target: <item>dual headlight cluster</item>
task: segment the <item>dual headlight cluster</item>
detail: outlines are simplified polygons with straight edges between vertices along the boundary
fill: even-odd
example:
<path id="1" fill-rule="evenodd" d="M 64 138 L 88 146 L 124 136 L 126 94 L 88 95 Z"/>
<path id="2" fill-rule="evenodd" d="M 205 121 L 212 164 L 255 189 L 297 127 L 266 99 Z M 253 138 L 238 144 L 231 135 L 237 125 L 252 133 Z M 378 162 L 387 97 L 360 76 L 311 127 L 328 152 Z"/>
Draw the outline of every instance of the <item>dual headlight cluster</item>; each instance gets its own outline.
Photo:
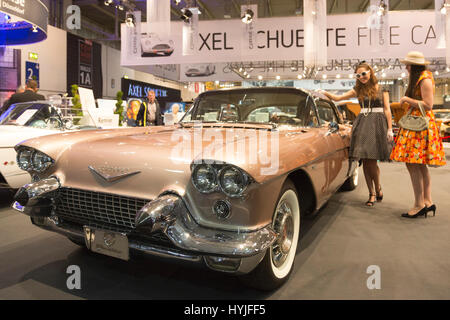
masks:
<path id="1" fill-rule="evenodd" d="M 218 191 L 221 191 L 230 197 L 237 197 L 241 196 L 247 187 L 250 181 L 249 176 L 244 172 L 238 168 L 230 165 L 212 165 L 203 163 L 194 166 L 192 172 L 192 182 L 196 189 L 202 193 L 210 193 Z"/>
<path id="2" fill-rule="evenodd" d="M 53 164 L 55 161 L 45 154 L 37 150 L 26 148 L 22 148 L 17 151 L 17 163 L 20 169 L 31 172 L 34 171 L 39 173 L 43 172 Z"/>

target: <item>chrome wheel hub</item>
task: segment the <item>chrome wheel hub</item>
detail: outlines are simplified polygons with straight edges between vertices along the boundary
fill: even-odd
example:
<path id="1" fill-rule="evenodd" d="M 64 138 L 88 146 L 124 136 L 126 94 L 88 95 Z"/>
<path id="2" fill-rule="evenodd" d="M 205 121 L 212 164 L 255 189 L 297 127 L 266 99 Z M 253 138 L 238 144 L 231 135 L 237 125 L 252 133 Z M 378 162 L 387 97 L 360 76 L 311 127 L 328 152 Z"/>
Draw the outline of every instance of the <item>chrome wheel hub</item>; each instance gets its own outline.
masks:
<path id="1" fill-rule="evenodd" d="M 276 267 L 280 267 L 285 261 L 291 249 L 294 235 L 294 222 L 292 214 L 292 210 L 287 202 L 283 202 L 279 207 L 276 216 L 274 227 L 275 232 L 279 235 L 275 242 L 272 246 L 272 259 L 273 263 Z"/>

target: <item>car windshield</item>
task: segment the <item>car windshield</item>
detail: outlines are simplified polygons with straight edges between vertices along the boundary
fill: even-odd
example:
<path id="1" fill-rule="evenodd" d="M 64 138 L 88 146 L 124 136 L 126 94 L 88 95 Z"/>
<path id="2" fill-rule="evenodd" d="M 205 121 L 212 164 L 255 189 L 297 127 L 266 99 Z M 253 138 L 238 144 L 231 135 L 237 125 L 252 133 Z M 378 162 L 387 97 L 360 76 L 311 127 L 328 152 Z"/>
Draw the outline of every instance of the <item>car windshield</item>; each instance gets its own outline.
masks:
<path id="1" fill-rule="evenodd" d="M 7 125 L 24 126 L 36 128 L 49 129 L 60 129 L 62 126 L 62 122 L 55 108 L 48 104 L 44 103 L 22 103 L 18 104 L 15 104 L 9 107 L 7 111 L 0 117 L 0 125 Z"/>
<path id="2" fill-rule="evenodd" d="M 312 102 L 308 103 L 307 94 L 301 91 L 293 89 L 273 88 L 266 88 L 262 89 L 245 89 L 239 90 L 217 91 L 203 94 L 199 97 L 194 106 L 184 117 L 181 122 L 184 123 L 194 122 L 211 123 L 220 122 L 243 123 L 270 124 L 274 125 L 284 124 L 298 126 L 310 126 L 317 125 L 317 119 L 311 106 Z"/>
<path id="3" fill-rule="evenodd" d="M 436 111 L 435 114 L 435 118 L 438 119 L 445 119 L 450 118 L 450 111 L 441 111 L 443 112 Z"/>

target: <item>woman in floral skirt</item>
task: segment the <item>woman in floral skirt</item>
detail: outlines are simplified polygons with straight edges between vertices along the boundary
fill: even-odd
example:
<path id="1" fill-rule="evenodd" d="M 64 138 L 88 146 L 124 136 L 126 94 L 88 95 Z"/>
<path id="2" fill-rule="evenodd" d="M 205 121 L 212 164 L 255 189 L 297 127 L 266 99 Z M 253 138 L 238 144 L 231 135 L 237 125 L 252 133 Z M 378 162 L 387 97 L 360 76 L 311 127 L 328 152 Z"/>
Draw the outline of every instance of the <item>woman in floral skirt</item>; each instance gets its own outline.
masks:
<path id="1" fill-rule="evenodd" d="M 404 129 L 400 129 L 397 137 L 396 142 L 391 154 L 391 159 L 400 162 L 405 162 L 410 176 L 414 192 L 415 201 L 413 206 L 407 213 L 403 213 L 401 217 L 410 218 L 415 218 L 422 215 L 426 217 L 428 212 L 432 211 L 435 216 L 436 206 L 432 201 L 431 190 L 431 180 L 427 165 L 434 166 L 442 166 L 446 164 L 442 141 L 440 138 L 434 115 L 432 111 L 434 101 L 433 99 L 435 88 L 433 74 L 425 68 L 429 63 L 420 52 L 411 51 L 401 62 L 405 64 L 409 74 L 409 84 L 406 91 L 405 96 L 400 99 L 400 104 L 406 103 L 409 104 L 409 108 L 413 108 L 412 115 L 420 116 L 419 102 L 421 102 L 429 119 L 429 124 L 428 129 L 419 132 Z"/>

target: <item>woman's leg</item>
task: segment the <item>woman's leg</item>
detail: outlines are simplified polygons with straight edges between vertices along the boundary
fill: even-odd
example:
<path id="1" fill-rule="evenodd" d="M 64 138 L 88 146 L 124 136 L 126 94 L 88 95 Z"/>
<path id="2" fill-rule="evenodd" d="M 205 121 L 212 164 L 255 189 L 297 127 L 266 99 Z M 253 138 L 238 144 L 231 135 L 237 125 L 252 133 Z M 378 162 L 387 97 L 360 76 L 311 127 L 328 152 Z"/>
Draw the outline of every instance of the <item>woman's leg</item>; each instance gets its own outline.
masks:
<path id="1" fill-rule="evenodd" d="M 425 164 L 421 164 L 419 168 L 422 175 L 423 183 L 423 190 L 424 204 L 428 207 L 432 205 L 433 203 L 431 193 L 431 179 L 428 168 Z"/>
<path id="2" fill-rule="evenodd" d="M 371 161 L 373 161 L 370 159 L 362 159 L 363 163 L 363 169 L 366 182 L 369 192 L 369 201 L 375 201 L 375 194 L 373 174 L 373 165 Z"/>
<path id="3" fill-rule="evenodd" d="M 421 164 L 416 164 L 406 163 L 407 168 L 410 175 L 411 180 L 413 188 L 415 200 L 414 207 L 407 213 L 414 214 L 425 206 L 424 199 L 424 185 L 423 176 L 420 168 Z"/>

